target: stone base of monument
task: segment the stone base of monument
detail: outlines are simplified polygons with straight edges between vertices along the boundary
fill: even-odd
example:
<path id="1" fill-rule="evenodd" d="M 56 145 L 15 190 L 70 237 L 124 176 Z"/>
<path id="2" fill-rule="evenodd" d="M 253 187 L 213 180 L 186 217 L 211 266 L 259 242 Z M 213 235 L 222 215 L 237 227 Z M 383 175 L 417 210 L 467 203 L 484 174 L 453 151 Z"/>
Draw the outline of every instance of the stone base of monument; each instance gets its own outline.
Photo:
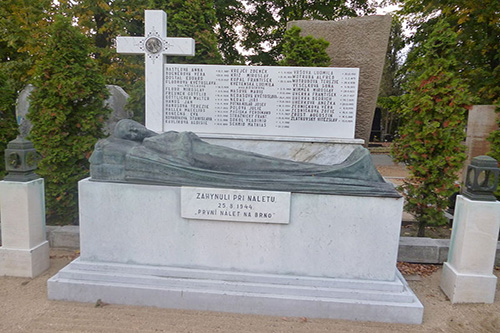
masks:
<path id="1" fill-rule="evenodd" d="M 497 278 L 493 273 L 500 225 L 500 201 L 480 201 L 472 200 L 462 195 L 457 195 L 454 224 L 450 242 L 450 249 L 447 262 L 443 264 L 440 286 L 452 303 L 493 303 L 495 297 Z"/>
<path id="2" fill-rule="evenodd" d="M 34 278 L 48 269 L 50 265 L 49 252 L 49 244 L 46 240 L 45 219 L 44 182 L 42 178 L 24 182 L 18 181 L 0 181 L 0 201 L 2 228 L 2 243 L 0 249 L 0 275 Z"/>
<path id="3" fill-rule="evenodd" d="M 0 276 L 5 276 L 26 277 L 33 278 L 43 273 L 49 268 L 50 264 L 49 258 L 50 254 L 50 250 L 48 241 L 46 241 L 33 248 L 29 249 L 17 249 L 7 248 L 4 246 L 0 247 Z"/>
<path id="4" fill-rule="evenodd" d="M 290 217 L 288 222 L 264 223 L 183 218 L 181 212 L 183 188 L 177 187 L 96 182 L 85 180 L 80 182 L 81 256 L 48 281 L 48 294 L 50 299 L 89 302 L 101 301 L 111 303 L 284 316 L 293 316 L 407 323 L 422 323 L 423 307 L 396 269 L 396 263 L 402 208 L 402 198 L 362 197 L 292 193 L 290 200 Z"/>

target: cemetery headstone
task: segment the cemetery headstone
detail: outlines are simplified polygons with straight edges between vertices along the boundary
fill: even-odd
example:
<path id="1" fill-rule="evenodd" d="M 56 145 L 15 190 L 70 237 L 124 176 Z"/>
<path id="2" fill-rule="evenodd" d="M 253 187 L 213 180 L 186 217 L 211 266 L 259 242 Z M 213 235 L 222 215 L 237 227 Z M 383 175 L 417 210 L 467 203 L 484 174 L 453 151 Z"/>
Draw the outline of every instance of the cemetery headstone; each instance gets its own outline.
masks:
<path id="1" fill-rule="evenodd" d="M 287 27 L 296 26 L 302 29 L 301 35 L 311 35 L 317 38 L 322 38 L 330 43 L 327 52 L 332 60 L 331 67 L 352 67 L 360 69 L 359 86 L 356 120 L 356 138 L 364 140 L 368 144 L 383 70 L 390 32 L 392 18 L 389 14 L 384 16 L 367 16 L 338 21 L 324 21 L 306 20 L 289 22 Z"/>

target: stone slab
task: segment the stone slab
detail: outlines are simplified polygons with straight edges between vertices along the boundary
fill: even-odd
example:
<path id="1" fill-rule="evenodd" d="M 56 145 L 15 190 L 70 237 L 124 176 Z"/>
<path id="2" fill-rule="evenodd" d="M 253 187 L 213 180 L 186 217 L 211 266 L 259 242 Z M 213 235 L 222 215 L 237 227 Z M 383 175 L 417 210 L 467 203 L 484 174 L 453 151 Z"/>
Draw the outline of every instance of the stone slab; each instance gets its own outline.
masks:
<path id="1" fill-rule="evenodd" d="M 79 182 L 81 258 L 85 261 L 90 261 L 185 267 L 274 274 L 288 274 L 376 280 L 393 280 L 394 276 L 403 202 L 401 198 L 351 197 L 292 193 L 290 224 L 231 223 L 215 221 L 184 219 L 180 217 L 180 187 L 94 182 L 87 179 Z"/>
<path id="2" fill-rule="evenodd" d="M 181 217 L 189 219 L 214 220 L 218 221 L 241 222 L 264 223 L 275 223 L 288 224 L 290 220 L 290 204 L 291 192 L 283 192 L 261 191 L 206 188 L 190 187 L 181 187 Z"/>
<path id="3" fill-rule="evenodd" d="M 204 140 L 210 143 L 237 149 L 294 161 L 305 162 L 326 165 L 332 165 L 342 163 L 354 150 L 358 146 L 363 144 L 363 140 L 348 140 L 324 142 L 296 141 L 272 140 L 268 138 L 245 139 L 239 138 L 214 138 L 204 136 Z"/>
<path id="4" fill-rule="evenodd" d="M 331 43 L 326 51 L 332 59 L 331 67 L 351 67 L 360 68 L 360 75 L 357 108 L 355 138 L 362 139 L 368 144 L 374 116 L 389 38 L 392 18 L 389 14 L 384 16 L 368 16 L 352 18 L 340 21 L 318 21 L 312 20 L 292 21 L 288 23 L 288 27 L 297 26 L 302 29 L 301 36 L 311 35 L 316 38 L 322 38 Z"/>
<path id="5" fill-rule="evenodd" d="M 399 247 L 398 256 L 398 260 L 407 262 L 418 263 L 439 263 L 439 258 L 440 248 L 438 244 L 435 239 L 428 238 L 406 237 L 401 237 Z"/>
<path id="6" fill-rule="evenodd" d="M 448 297 L 452 303 L 493 303 L 494 301 L 496 289 L 497 277 L 492 274 L 478 274 L 464 273 L 460 272 L 447 262 L 443 263 L 443 269 L 441 277 L 440 286 L 443 291 Z"/>
<path id="7" fill-rule="evenodd" d="M 398 271 L 394 274 L 395 278 L 390 281 L 379 281 L 321 278 L 298 276 L 243 273 L 230 271 L 204 270 L 189 268 L 146 266 L 128 264 L 98 263 L 77 259 L 48 281 L 48 299 L 87 302 L 96 302 L 99 298 L 102 302 L 182 309 L 203 310 L 295 317 L 326 318 L 418 324 L 422 323 L 423 307 Z"/>
<path id="8" fill-rule="evenodd" d="M 10 276 L 34 278 L 47 270 L 50 266 L 50 259 L 49 252 L 50 250 L 48 241 L 45 241 L 34 248 L 28 249 L 8 248 L 5 246 L 0 247 L 0 276 Z"/>

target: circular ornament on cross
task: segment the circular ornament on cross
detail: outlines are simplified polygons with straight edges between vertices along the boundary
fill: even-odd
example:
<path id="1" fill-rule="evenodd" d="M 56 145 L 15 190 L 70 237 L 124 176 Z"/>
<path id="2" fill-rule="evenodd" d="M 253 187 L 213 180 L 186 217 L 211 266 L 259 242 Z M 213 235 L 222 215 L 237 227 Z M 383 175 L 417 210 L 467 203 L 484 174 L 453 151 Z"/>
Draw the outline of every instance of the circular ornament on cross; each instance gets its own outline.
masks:
<path id="1" fill-rule="evenodd" d="M 153 54 L 159 53 L 162 49 L 163 47 L 162 42 L 159 38 L 155 37 L 150 37 L 146 40 L 145 45 L 145 47 L 147 51 Z"/>

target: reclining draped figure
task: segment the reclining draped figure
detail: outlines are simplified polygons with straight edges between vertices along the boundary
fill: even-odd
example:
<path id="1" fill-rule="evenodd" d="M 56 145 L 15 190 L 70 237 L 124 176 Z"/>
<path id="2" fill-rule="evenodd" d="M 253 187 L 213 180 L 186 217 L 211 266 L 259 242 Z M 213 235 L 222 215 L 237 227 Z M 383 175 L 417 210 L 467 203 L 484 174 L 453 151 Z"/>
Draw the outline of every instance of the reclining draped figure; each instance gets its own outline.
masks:
<path id="1" fill-rule="evenodd" d="M 139 123 L 127 119 L 121 121 L 116 125 L 113 135 L 106 139 L 99 140 L 90 159 L 91 180 L 96 181 L 122 182 L 186 186 L 282 191 L 347 195 L 400 197 L 392 185 L 385 182 L 372 163 L 368 150 L 358 146 L 344 162 L 334 165 L 322 165 L 285 160 L 207 143 L 191 132 L 180 133 L 172 131 L 158 134 L 149 130 Z"/>

